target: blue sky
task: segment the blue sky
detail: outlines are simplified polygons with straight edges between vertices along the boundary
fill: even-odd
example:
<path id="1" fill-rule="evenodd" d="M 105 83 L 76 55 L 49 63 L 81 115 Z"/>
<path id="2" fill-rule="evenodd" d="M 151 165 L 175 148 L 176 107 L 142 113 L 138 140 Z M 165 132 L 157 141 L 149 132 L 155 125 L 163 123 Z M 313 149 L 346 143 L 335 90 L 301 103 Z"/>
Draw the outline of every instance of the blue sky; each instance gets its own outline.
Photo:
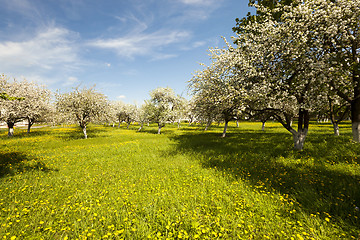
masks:
<path id="1" fill-rule="evenodd" d="M 22 78 L 44 84 L 53 91 L 67 92 L 78 86 L 92 87 L 95 83 L 97 89 L 107 95 L 110 100 L 120 100 L 130 103 L 140 103 L 149 97 L 149 92 L 158 87 L 171 87 L 177 93 L 187 97 L 187 82 L 196 70 L 201 70 L 199 63 L 209 63 L 208 48 L 213 47 L 224 47 L 222 36 L 230 38 L 236 17 L 240 18 L 253 9 L 248 8 L 248 0 L 0 0 L 0 71 L 9 77 Z"/>

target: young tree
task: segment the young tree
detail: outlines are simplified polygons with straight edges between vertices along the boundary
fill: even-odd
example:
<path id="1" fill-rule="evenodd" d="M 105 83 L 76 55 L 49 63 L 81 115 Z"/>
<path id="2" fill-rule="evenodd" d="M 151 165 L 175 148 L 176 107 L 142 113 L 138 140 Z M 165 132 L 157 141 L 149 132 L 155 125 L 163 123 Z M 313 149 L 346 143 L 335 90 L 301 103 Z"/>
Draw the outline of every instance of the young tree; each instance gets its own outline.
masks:
<path id="1" fill-rule="evenodd" d="M 118 101 L 114 103 L 114 106 L 117 118 L 119 122 L 118 128 L 122 122 L 126 122 L 127 124 L 127 129 L 128 129 L 132 121 L 134 121 L 136 113 L 136 106 L 131 104 L 127 104 L 121 101 Z"/>
<path id="2" fill-rule="evenodd" d="M 70 120 L 77 122 L 82 129 L 86 140 L 87 136 L 86 128 L 88 123 L 97 119 L 101 118 L 102 115 L 106 113 L 106 110 L 109 103 L 105 95 L 97 91 L 93 88 L 85 88 L 81 89 L 77 88 L 72 92 L 61 94 L 56 94 L 56 103 L 57 111 L 62 114 Z"/>
<path id="3" fill-rule="evenodd" d="M 141 105 L 142 106 L 136 108 L 135 120 L 138 122 L 139 122 L 140 126 L 138 130 L 139 132 L 142 130 L 143 126 L 145 123 L 149 123 L 151 114 L 152 105 L 147 101 L 145 101 L 145 103 Z"/>

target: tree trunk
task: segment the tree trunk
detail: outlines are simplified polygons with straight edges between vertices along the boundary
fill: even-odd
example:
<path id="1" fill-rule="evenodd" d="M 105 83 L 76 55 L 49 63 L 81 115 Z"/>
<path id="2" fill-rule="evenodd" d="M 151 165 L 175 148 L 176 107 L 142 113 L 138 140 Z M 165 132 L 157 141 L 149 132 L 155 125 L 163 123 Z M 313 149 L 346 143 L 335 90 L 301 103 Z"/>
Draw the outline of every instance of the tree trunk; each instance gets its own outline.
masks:
<path id="1" fill-rule="evenodd" d="M 262 131 L 265 131 L 265 125 L 266 121 L 263 121 L 262 124 Z"/>
<path id="2" fill-rule="evenodd" d="M 86 125 L 85 125 L 81 127 L 83 128 L 82 129 L 84 134 L 84 138 L 87 139 Z"/>
<path id="3" fill-rule="evenodd" d="M 28 118 L 28 124 L 27 133 L 30 133 L 30 130 L 33 124 L 34 124 L 33 120 L 32 122 L 30 118 Z"/>
<path id="4" fill-rule="evenodd" d="M 204 130 L 207 131 L 208 129 L 211 125 L 212 124 L 212 120 L 209 120 L 207 123 L 207 124 Z"/>
<path id="5" fill-rule="evenodd" d="M 131 122 L 128 122 L 127 129 L 129 129 L 130 123 Z"/>
<path id="6" fill-rule="evenodd" d="M 180 124 L 181 120 L 179 118 L 178 123 L 178 129 L 180 129 Z"/>
<path id="7" fill-rule="evenodd" d="M 226 119 L 224 129 L 222 135 L 223 138 L 226 137 L 226 133 L 228 125 L 229 120 L 228 122 Z"/>
<path id="8" fill-rule="evenodd" d="M 297 133 L 295 130 L 292 131 L 294 143 L 294 148 L 297 150 L 302 150 L 304 145 L 305 141 L 308 131 L 309 124 L 310 118 L 308 110 L 302 109 L 300 107 L 298 117 L 299 115 L 298 122 L 298 129 Z"/>
<path id="9" fill-rule="evenodd" d="M 294 148 L 297 150 L 302 150 L 304 146 L 305 140 L 308 132 L 308 128 L 307 130 L 306 128 L 302 130 L 297 132 L 296 131 L 292 132 L 294 144 Z"/>
<path id="10" fill-rule="evenodd" d="M 143 124 L 144 123 L 141 123 L 139 128 L 138 131 L 140 132 L 142 130 Z"/>
<path id="11" fill-rule="evenodd" d="M 352 129 L 353 141 L 356 142 L 360 143 L 360 98 L 355 98 L 351 103 L 351 111 Z"/>
<path id="12" fill-rule="evenodd" d="M 308 110 L 303 109 L 299 109 L 298 118 L 298 129 L 297 131 L 289 125 L 292 123 L 292 117 L 286 114 L 284 114 L 285 116 L 285 120 L 281 117 L 277 116 L 275 116 L 278 121 L 293 135 L 294 147 L 297 150 L 302 150 L 304 146 L 305 140 L 308 132 L 310 117 Z"/>
<path id="13" fill-rule="evenodd" d="M 334 134 L 335 136 L 339 136 L 340 135 L 339 130 L 339 126 L 337 122 L 334 122 L 333 125 L 334 130 Z"/>
<path id="14" fill-rule="evenodd" d="M 239 128 L 239 122 L 240 121 L 236 120 L 236 127 Z"/>
<path id="15" fill-rule="evenodd" d="M 161 134 L 161 128 L 163 127 L 159 124 L 158 126 L 158 130 L 157 134 Z"/>
<path id="16" fill-rule="evenodd" d="M 8 128 L 8 137 L 13 137 L 14 133 L 14 124 L 16 123 L 12 122 L 7 122 Z"/>

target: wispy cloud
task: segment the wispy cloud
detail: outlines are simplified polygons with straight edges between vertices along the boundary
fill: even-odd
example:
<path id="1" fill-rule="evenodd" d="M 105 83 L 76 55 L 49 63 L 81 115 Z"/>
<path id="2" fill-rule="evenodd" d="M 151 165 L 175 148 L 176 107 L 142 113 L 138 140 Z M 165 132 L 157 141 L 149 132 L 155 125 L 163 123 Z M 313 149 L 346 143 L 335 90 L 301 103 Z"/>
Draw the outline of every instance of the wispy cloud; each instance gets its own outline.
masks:
<path id="1" fill-rule="evenodd" d="M 54 75 L 57 72 L 68 73 L 78 69 L 81 64 L 78 55 L 77 42 L 78 35 L 64 28 L 54 27 L 47 27 L 21 41 L 6 41 L 0 42 L 0 65 L 5 73 L 19 74 L 27 76 L 43 76 L 50 72 Z"/>
<path id="2" fill-rule="evenodd" d="M 78 78 L 76 77 L 70 76 L 72 77 L 68 77 L 66 81 L 61 85 L 66 86 L 74 86 L 74 84 L 78 84 L 79 82 Z"/>
<path id="3" fill-rule="evenodd" d="M 124 95 L 120 95 L 115 98 L 119 99 L 125 99 L 127 97 Z"/>
<path id="4" fill-rule="evenodd" d="M 88 45 L 93 47 L 112 50 L 115 50 L 118 55 L 130 58 L 134 58 L 136 56 L 152 56 L 152 58 L 164 59 L 165 58 L 174 57 L 174 54 L 163 54 L 161 51 L 162 48 L 168 46 L 172 44 L 181 42 L 190 37 L 190 33 L 186 31 L 170 31 L 160 30 L 155 32 L 147 34 L 142 32 L 138 33 L 131 33 L 124 37 L 109 39 L 100 39 L 89 42 Z"/>

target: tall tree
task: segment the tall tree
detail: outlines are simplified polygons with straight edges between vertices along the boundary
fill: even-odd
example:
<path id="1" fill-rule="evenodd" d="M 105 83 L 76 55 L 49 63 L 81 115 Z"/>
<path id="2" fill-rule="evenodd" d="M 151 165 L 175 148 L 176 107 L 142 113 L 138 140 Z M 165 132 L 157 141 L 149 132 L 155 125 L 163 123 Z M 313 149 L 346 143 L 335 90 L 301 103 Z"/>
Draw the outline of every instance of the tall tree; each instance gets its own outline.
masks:
<path id="1" fill-rule="evenodd" d="M 273 9 L 261 6 L 257 6 L 261 13 L 260 21 L 250 21 L 242 26 L 242 28 L 234 42 L 238 44 L 238 54 L 249 54 L 253 59 L 253 64 L 258 73 L 257 77 L 249 78 L 253 84 L 253 88 L 260 87 L 265 81 L 268 88 L 264 95 L 268 100 L 268 110 L 273 111 L 275 118 L 282 123 L 285 128 L 293 134 L 295 149 L 302 149 L 308 131 L 310 111 L 319 103 L 317 97 L 321 91 L 335 90 L 338 95 L 351 104 L 351 114 L 353 130 L 353 140 L 360 143 L 360 93 L 359 60 L 360 47 L 358 34 L 359 30 L 360 8 L 359 10 L 360 1 L 339 0 L 335 1 L 325 0 L 308 0 L 306 1 L 296 1 L 297 5 L 287 6 L 278 5 Z M 298 130 L 293 129 L 290 123 L 294 115 L 296 109 L 298 120 Z"/>

